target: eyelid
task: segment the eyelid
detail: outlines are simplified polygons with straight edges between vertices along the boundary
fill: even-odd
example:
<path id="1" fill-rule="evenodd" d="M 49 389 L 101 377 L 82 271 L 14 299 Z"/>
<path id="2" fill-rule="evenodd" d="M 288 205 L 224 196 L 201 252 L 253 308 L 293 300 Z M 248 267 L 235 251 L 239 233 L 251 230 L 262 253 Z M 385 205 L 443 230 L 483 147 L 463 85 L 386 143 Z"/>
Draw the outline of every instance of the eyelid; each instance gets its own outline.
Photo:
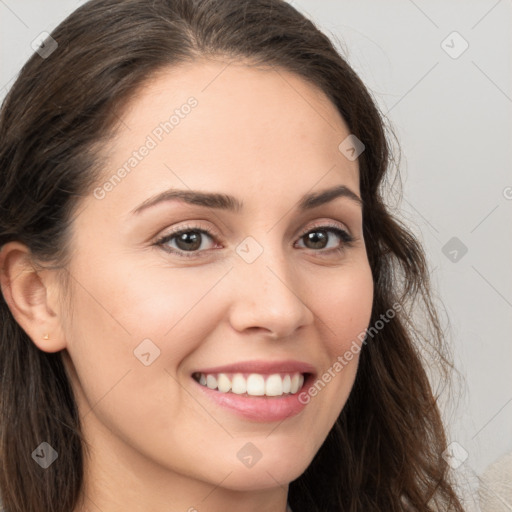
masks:
<path id="1" fill-rule="evenodd" d="M 167 236 L 174 235 L 178 234 L 182 232 L 195 231 L 203 231 L 212 236 L 221 237 L 220 233 L 214 228 L 210 226 L 204 227 L 199 224 L 202 221 L 197 221 L 197 223 L 185 224 L 173 229 L 172 227 L 169 232 L 165 233 L 157 238 L 162 238 Z"/>
<path id="2" fill-rule="evenodd" d="M 311 231 L 315 229 L 328 227 L 338 229 L 346 232 L 350 237 L 355 239 L 346 225 L 340 222 L 336 221 L 328 220 L 323 221 L 318 221 L 312 225 L 309 226 L 299 233 L 298 237 L 300 238 Z"/>

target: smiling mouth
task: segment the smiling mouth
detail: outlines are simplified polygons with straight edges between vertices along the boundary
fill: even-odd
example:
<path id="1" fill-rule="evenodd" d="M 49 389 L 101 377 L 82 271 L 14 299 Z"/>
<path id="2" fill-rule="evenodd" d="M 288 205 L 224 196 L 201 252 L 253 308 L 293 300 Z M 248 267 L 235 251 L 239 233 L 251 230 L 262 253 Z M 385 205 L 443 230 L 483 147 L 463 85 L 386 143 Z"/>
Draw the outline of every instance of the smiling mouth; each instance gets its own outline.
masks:
<path id="1" fill-rule="evenodd" d="M 194 380 L 203 386 L 221 393 L 226 393 L 249 396 L 261 396 L 273 397 L 288 396 L 296 394 L 301 390 L 305 382 L 308 378 L 310 374 L 297 372 L 265 374 L 253 373 L 204 373 L 196 372 L 192 374 Z"/>

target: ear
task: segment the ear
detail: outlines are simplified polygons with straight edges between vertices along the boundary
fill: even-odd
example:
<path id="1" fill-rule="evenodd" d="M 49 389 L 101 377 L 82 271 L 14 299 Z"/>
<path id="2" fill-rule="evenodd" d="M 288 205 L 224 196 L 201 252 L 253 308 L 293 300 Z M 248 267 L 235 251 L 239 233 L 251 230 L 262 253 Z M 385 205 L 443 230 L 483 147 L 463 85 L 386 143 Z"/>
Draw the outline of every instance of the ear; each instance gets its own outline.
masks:
<path id="1" fill-rule="evenodd" d="M 54 271 L 47 270 L 37 271 L 31 259 L 31 253 L 27 246 L 19 242 L 9 242 L 0 249 L 0 285 L 2 293 L 11 312 L 17 322 L 32 340 L 37 347 L 46 352 L 55 352 L 66 348 L 65 338 L 61 324 L 57 301 L 58 293 L 58 282 Z"/>

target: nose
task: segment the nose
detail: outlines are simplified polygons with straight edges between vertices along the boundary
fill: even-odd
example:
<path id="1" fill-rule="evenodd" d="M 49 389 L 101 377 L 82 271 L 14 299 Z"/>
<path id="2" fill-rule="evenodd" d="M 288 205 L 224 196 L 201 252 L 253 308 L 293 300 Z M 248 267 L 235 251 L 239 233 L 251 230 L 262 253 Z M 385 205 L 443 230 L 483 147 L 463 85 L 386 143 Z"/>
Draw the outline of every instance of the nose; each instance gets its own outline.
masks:
<path id="1" fill-rule="evenodd" d="M 250 331 L 260 332 L 274 339 L 279 339 L 292 336 L 301 327 L 311 324 L 314 320 L 314 314 L 307 303 L 308 295 L 300 275 L 280 249 L 272 250 L 265 248 L 260 256 L 250 264 L 242 258 L 236 261 L 235 267 L 231 273 L 232 280 L 230 290 L 231 307 L 229 311 L 230 321 L 233 328 L 239 332 Z"/>

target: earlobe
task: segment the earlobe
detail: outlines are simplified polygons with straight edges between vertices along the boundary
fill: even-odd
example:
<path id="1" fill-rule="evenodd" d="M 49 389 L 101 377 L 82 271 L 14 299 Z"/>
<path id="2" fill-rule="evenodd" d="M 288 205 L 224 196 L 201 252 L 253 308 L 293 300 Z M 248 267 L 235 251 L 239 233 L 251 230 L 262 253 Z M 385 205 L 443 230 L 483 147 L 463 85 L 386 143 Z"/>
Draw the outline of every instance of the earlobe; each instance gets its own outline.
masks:
<path id="1" fill-rule="evenodd" d="M 46 352 L 56 352 L 66 347 L 58 312 L 53 309 L 48 300 L 49 294 L 48 287 L 53 285 L 53 280 L 42 278 L 42 273 L 37 271 L 31 259 L 30 251 L 27 246 L 19 242 L 9 242 L 0 249 L 0 285 L 2 293 L 11 312 L 17 322 L 32 340 L 37 347 Z"/>

